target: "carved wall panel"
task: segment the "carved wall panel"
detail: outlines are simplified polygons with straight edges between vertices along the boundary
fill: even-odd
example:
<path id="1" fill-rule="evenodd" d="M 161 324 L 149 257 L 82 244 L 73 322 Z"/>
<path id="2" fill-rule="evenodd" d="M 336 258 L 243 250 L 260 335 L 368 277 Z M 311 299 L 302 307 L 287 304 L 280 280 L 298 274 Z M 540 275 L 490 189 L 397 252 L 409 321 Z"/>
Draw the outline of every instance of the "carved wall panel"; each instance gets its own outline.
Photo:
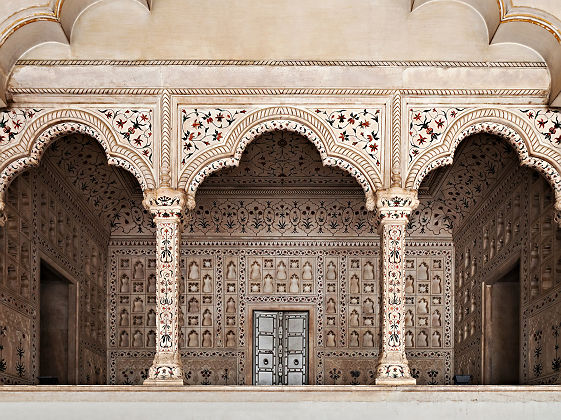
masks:
<path id="1" fill-rule="evenodd" d="M 379 276 L 378 243 L 372 242 L 302 240 L 257 242 L 234 240 L 228 243 L 211 241 L 184 241 L 182 245 L 181 321 L 182 325 L 180 344 L 185 371 L 190 372 L 193 383 L 226 383 L 223 374 L 236 383 L 250 383 L 251 361 L 249 355 L 251 340 L 250 318 L 252 309 L 308 309 L 315 320 L 310 332 L 311 349 L 315 362 L 310 373 L 312 383 L 328 383 L 328 371 L 323 359 L 334 358 L 351 361 L 360 366 L 362 380 L 367 377 L 366 366 L 375 369 L 379 340 Z M 154 326 L 155 293 L 149 289 L 154 272 L 150 265 L 154 258 L 154 245 L 152 241 L 119 240 L 111 245 L 109 289 L 116 296 L 110 300 L 108 366 L 110 383 L 141 383 L 143 373 L 151 364 L 155 343 L 149 339 Z M 427 379 L 431 369 L 439 373 L 432 379 L 441 383 L 450 382 L 452 365 L 452 249 L 450 243 L 410 243 L 407 260 L 411 267 L 421 267 L 415 274 L 414 287 L 406 293 L 414 310 L 420 305 L 410 330 L 427 337 L 426 344 L 414 340 L 409 347 L 415 360 L 421 360 L 419 370 Z M 224 356 L 233 360 L 227 374 L 218 370 L 224 369 Z M 212 366 L 208 378 L 200 375 L 205 366 Z M 131 373 L 126 360 L 137 359 Z M 348 384 L 357 379 L 345 372 Z M 138 357 L 144 355 L 142 364 Z"/>
<path id="2" fill-rule="evenodd" d="M 557 335 L 556 323 L 559 304 L 556 297 L 561 291 L 561 271 L 558 267 L 561 256 L 561 236 L 559 227 L 554 223 L 554 194 L 547 181 L 535 172 L 514 165 L 504 176 L 510 182 L 500 182 L 493 188 L 474 212 L 467 218 L 455 236 L 456 251 L 455 308 L 455 360 L 458 372 L 473 374 L 475 383 L 481 382 L 482 308 L 481 283 L 495 279 L 503 275 L 505 270 L 520 258 L 521 306 L 522 317 L 520 329 L 521 355 L 520 378 L 523 383 L 555 383 L 559 378 L 555 350 Z"/>

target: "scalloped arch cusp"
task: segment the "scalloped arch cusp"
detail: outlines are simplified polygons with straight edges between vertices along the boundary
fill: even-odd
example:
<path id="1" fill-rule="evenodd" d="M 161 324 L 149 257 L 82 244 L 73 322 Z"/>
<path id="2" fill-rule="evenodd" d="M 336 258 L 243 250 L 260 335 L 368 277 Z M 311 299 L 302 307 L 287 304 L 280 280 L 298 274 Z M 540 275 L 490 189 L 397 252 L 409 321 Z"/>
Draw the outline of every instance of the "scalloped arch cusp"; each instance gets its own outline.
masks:
<path id="1" fill-rule="evenodd" d="M 155 184 L 151 170 L 137 153 L 119 144 L 114 132 L 100 117 L 88 111 L 79 109 L 65 109 L 63 110 L 52 110 L 38 114 L 36 118 L 28 125 L 19 142 L 3 150 L 0 165 L 0 192 L 4 192 L 14 177 L 24 170 L 39 164 L 41 157 L 50 144 L 57 139 L 68 134 L 79 133 L 90 136 L 100 144 L 106 153 L 108 164 L 119 166 L 132 173 L 138 181 L 143 190 L 154 188 Z"/>
<path id="2" fill-rule="evenodd" d="M 364 190 L 366 199 L 366 208 L 370 211 L 375 210 L 375 191 L 383 187 L 379 173 L 364 156 L 351 148 L 337 143 L 331 129 L 320 119 L 308 111 L 292 107 L 269 107 L 250 113 L 227 133 L 223 144 L 206 150 L 191 161 L 181 174 L 179 181 L 179 188 L 186 188 L 188 197 L 188 208 L 194 208 L 196 191 L 207 176 L 220 169 L 238 165 L 245 148 L 256 138 L 265 133 L 280 130 L 286 130 L 294 132 L 307 138 L 316 146 L 324 165 L 339 167 L 353 176 Z"/>
<path id="3" fill-rule="evenodd" d="M 482 133 L 493 134 L 506 140 L 515 150 L 519 157 L 521 165 L 535 169 L 546 178 L 554 190 L 556 199 L 556 209 L 561 211 L 561 154 L 553 149 L 541 143 L 534 129 L 520 116 L 512 112 L 500 109 L 490 108 L 485 108 L 467 111 L 451 124 L 445 134 L 443 142 L 436 147 L 426 150 L 410 169 L 406 181 L 406 188 L 418 189 L 423 179 L 428 173 L 436 168 L 452 164 L 455 152 L 459 144 L 466 138 L 475 134 Z"/>

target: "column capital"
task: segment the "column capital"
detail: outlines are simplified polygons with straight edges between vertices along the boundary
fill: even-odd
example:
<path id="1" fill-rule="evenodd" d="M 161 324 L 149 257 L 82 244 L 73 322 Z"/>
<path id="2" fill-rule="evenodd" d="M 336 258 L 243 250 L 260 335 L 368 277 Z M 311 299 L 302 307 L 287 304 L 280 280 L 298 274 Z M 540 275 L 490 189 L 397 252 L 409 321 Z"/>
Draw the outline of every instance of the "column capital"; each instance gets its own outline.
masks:
<path id="1" fill-rule="evenodd" d="M 151 212 L 154 217 L 164 218 L 181 217 L 186 207 L 187 199 L 185 192 L 183 190 L 166 187 L 162 187 L 144 191 L 144 196 L 143 205 L 147 210 Z"/>
<path id="2" fill-rule="evenodd" d="M 376 196 L 376 206 L 382 223 L 385 221 L 407 221 L 408 217 L 411 213 L 419 204 L 416 190 L 409 190 L 398 187 L 392 187 L 388 189 L 377 191 Z"/>

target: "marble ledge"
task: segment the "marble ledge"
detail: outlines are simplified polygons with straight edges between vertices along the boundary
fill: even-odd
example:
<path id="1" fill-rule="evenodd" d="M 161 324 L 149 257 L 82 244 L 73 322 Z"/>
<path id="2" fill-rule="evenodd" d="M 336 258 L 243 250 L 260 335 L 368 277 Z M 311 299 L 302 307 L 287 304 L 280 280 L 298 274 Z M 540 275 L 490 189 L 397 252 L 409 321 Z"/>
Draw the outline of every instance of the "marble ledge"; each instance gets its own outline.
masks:
<path id="1" fill-rule="evenodd" d="M 163 386 L 77 385 L 39 386 L 14 385 L 2 385 L 0 389 L 0 403 L 31 401 L 35 402 L 62 401 L 70 402 L 105 401 L 113 401 L 204 402 L 221 401 L 225 402 L 294 401 L 323 401 L 327 402 L 344 401 L 351 402 L 402 401 L 413 402 L 465 401 L 470 400 L 480 402 L 506 402 L 516 400 L 540 402 L 561 402 L 561 385 L 509 386 L 472 385 L 464 386 L 433 386 L 417 385 L 413 386 L 353 385 L 265 386 Z"/>

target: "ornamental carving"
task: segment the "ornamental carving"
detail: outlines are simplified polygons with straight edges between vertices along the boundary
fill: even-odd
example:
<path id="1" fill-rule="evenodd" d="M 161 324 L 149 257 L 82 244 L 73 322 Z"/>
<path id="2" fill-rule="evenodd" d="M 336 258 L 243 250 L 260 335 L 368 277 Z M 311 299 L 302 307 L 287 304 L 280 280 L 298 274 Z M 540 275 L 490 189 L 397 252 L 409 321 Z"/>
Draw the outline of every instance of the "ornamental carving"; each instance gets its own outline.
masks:
<path id="1" fill-rule="evenodd" d="M 107 108 L 98 110 L 110 123 L 114 130 L 118 133 L 119 137 L 123 143 L 127 143 L 151 164 L 153 163 L 154 144 L 153 144 L 152 109 L 129 109 Z"/>
<path id="2" fill-rule="evenodd" d="M 535 169 L 544 175 L 551 184 L 556 194 L 558 206 L 561 210 L 561 179 L 560 170 L 561 154 L 549 145 L 545 145 L 539 140 L 536 132 L 524 118 L 510 111 L 490 108 L 472 110 L 463 114 L 452 123 L 446 132 L 440 145 L 431 148 L 422 153 L 409 169 L 405 185 L 409 188 L 418 189 L 423 178 L 432 170 L 452 163 L 454 153 L 459 143 L 465 138 L 474 134 L 483 132 L 496 135 L 506 140 L 518 153 L 521 164 Z"/>
<path id="3" fill-rule="evenodd" d="M 53 141 L 65 135 L 79 133 L 87 135 L 95 139 L 103 148 L 106 154 L 108 163 L 122 167 L 132 173 L 137 179 L 143 190 L 154 186 L 155 184 L 151 168 L 137 151 L 119 143 L 114 131 L 99 117 L 89 111 L 74 109 L 67 109 L 42 113 L 32 122 L 22 134 L 18 143 L 10 146 L 3 151 L 0 160 L 0 195 L 4 193 L 12 178 L 25 169 L 37 165 L 43 153 Z"/>
<path id="4" fill-rule="evenodd" d="M 192 156 L 188 164 L 182 167 L 178 187 L 186 189 L 189 195 L 189 207 L 193 208 L 195 193 L 204 179 L 213 172 L 226 167 L 238 165 L 243 152 L 248 144 L 261 135 L 272 131 L 285 130 L 300 134 L 309 139 L 319 151 L 323 164 L 329 166 L 336 166 L 350 173 L 361 185 L 366 195 L 367 208 L 373 209 L 373 192 L 382 186 L 380 170 L 370 156 L 361 149 L 369 140 L 366 131 L 353 130 L 341 123 L 339 136 L 347 130 L 356 141 L 350 141 L 350 134 L 342 135 L 348 140 L 344 141 L 336 136 L 334 128 L 330 128 L 328 123 L 314 114 L 322 114 L 321 110 L 306 110 L 289 107 L 272 107 L 250 112 L 224 135 L 224 141 L 222 145 L 206 149 L 201 153 Z M 376 116 L 375 112 L 363 115 L 362 128 L 368 128 L 375 124 L 372 119 Z M 345 117 L 348 125 L 353 126 L 361 121 L 352 119 L 349 111 L 349 116 Z M 361 143 L 359 150 L 355 148 Z M 347 119 L 352 120 L 352 125 Z M 326 120 L 330 118 L 328 113 Z"/>

